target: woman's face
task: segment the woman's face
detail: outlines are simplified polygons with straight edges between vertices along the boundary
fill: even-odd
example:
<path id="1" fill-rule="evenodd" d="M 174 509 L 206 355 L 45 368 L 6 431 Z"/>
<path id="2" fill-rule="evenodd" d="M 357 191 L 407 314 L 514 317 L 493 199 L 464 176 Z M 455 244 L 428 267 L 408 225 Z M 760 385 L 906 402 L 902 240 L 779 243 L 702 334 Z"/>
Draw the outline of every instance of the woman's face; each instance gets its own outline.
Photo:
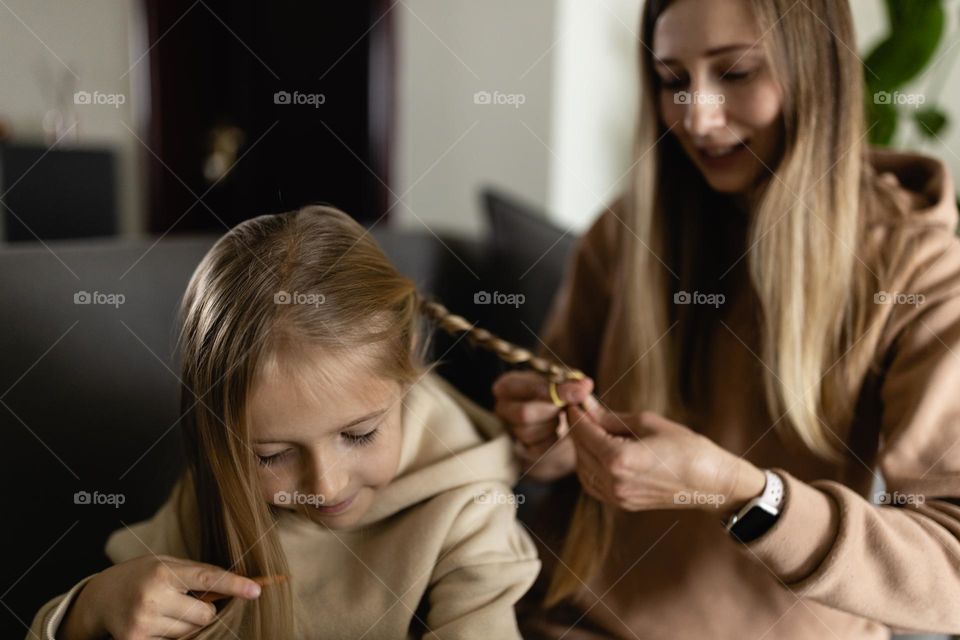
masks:
<path id="1" fill-rule="evenodd" d="M 654 68 L 662 83 L 658 98 L 662 122 L 668 127 L 711 187 L 720 193 L 746 194 L 776 165 L 782 135 L 781 120 L 783 95 L 780 85 L 772 75 L 759 42 L 761 35 L 746 0 L 675 0 L 661 15 L 655 26 L 653 41 Z"/>
<path id="2" fill-rule="evenodd" d="M 398 467 L 402 442 L 401 413 L 403 390 L 398 382 L 378 377 L 366 360 L 358 357 L 342 358 L 307 350 L 299 354 L 310 364 L 305 367 L 277 367 L 276 360 L 265 366 L 254 387 L 249 407 L 251 446 L 258 459 L 260 480 L 265 500 L 279 508 L 298 511 L 317 523 L 334 530 L 353 526 L 371 506 L 378 490 L 393 480 Z"/>

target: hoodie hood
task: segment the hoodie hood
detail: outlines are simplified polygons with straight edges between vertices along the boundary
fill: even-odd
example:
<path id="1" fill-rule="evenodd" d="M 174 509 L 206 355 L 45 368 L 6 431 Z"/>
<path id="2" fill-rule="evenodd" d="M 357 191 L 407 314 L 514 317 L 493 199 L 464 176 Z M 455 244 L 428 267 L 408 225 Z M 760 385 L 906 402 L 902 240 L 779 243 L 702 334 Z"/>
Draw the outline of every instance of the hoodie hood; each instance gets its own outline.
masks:
<path id="1" fill-rule="evenodd" d="M 469 400 L 436 374 L 429 373 L 411 387 L 404 401 L 402 416 L 403 440 L 397 475 L 391 483 L 379 490 L 372 506 L 355 526 L 360 527 L 371 524 L 446 491 L 471 484 L 492 482 L 512 486 L 518 478 L 518 466 L 512 451 L 512 442 L 498 419 Z"/>
<path id="2" fill-rule="evenodd" d="M 892 203 L 894 215 L 903 221 L 928 226 L 942 226 L 954 231 L 958 222 L 957 197 L 949 170 L 941 160 L 921 154 L 875 148 L 870 151 L 869 160 L 874 172 L 874 180 L 878 193 L 887 196 L 883 199 L 887 204 L 885 209 L 889 210 Z"/>

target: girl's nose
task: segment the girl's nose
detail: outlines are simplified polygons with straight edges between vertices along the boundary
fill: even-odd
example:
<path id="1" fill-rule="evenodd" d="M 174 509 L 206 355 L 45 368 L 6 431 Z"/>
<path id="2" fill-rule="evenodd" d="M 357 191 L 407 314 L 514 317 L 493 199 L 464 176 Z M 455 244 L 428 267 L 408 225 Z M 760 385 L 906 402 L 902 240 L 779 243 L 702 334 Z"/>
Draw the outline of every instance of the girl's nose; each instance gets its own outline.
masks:
<path id="1" fill-rule="evenodd" d="M 349 476 L 348 461 L 345 456 L 332 455 L 323 457 L 318 456 L 311 472 L 311 492 L 316 495 L 321 496 L 324 504 L 334 504 L 343 498 L 343 493 L 349 483 Z"/>

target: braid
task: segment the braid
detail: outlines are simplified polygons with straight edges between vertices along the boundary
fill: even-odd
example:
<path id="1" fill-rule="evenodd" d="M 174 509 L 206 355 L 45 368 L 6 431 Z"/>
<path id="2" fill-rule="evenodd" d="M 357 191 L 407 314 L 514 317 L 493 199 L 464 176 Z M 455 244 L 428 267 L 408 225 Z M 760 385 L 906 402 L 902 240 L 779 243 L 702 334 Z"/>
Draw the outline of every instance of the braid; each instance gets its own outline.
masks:
<path id="1" fill-rule="evenodd" d="M 554 606 L 574 593 L 581 582 L 579 575 L 588 575 L 597 554 L 604 556 L 611 546 L 613 526 L 613 513 L 610 508 L 581 490 L 564 543 L 562 558 L 569 559 L 567 563 L 562 562 L 551 578 L 545 601 L 546 606 Z M 452 336 L 465 332 L 470 342 L 492 352 L 503 361 L 513 364 L 524 364 L 545 376 L 554 383 L 582 379 L 586 376 L 581 371 L 559 365 L 498 337 L 486 330 L 475 326 L 463 317 L 452 313 L 442 304 L 424 299 L 418 295 L 417 300 L 423 314 Z"/>
<path id="2" fill-rule="evenodd" d="M 501 360 L 511 364 L 524 364 L 555 382 L 583 379 L 585 375 L 580 371 L 562 366 L 545 358 L 537 356 L 528 350 L 498 337 L 485 329 L 477 327 L 461 316 L 450 312 L 443 304 L 420 298 L 420 307 L 425 316 L 436 323 L 443 330 L 452 335 L 466 333 L 468 340 L 473 344 L 492 352 Z"/>

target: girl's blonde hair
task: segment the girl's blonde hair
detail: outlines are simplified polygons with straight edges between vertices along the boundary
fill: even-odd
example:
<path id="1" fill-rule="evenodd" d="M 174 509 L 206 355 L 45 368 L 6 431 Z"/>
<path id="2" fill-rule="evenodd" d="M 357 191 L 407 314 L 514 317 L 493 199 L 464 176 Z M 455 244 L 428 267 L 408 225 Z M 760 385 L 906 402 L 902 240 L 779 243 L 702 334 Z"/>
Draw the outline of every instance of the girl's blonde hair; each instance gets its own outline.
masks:
<path id="1" fill-rule="evenodd" d="M 408 386 L 425 372 L 427 320 L 452 333 L 467 332 L 469 340 L 512 363 L 524 363 L 559 380 L 566 370 L 481 330 L 437 303 L 422 299 L 413 283 L 397 271 L 363 227 L 341 211 L 326 206 L 310 206 L 289 214 L 265 215 L 242 222 L 216 242 L 193 273 L 181 305 L 180 353 L 182 361 L 181 417 L 187 456 L 187 475 L 180 496 L 181 523 L 192 557 L 246 576 L 288 575 L 287 563 L 274 530 L 275 515 L 260 493 L 256 459 L 251 449 L 247 404 L 261 367 L 286 349 L 309 343 L 335 354 L 346 354 L 371 345 L 377 346 L 372 367 L 382 376 Z M 199 638 L 219 635 L 224 624 L 242 638 L 292 638 L 294 625 L 289 584 L 283 583 L 266 588 L 257 601 L 232 600 L 221 613 L 219 622 L 197 634 Z"/>
<path id="2" fill-rule="evenodd" d="M 614 370 L 625 373 L 615 387 L 605 391 L 610 405 L 621 411 L 651 410 L 681 419 L 694 394 L 697 376 L 688 368 L 699 361 L 691 348 L 703 334 L 695 305 L 669 305 L 676 291 L 694 291 L 705 283 L 723 284 L 717 277 L 743 251 L 748 266 L 749 290 L 762 313 L 760 339 L 766 402 L 782 436 L 829 462 L 843 462 L 846 453 L 841 434 L 851 418 L 853 403 L 872 357 L 871 340 L 858 341 L 882 328 L 869 314 L 877 275 L 856 253 L 863 247 L 866 226 L 861 202 L 873 180 L 865 140 L 862 64 L 856 54 L 852 15 L 846 0 L 806 0 L 795 7 L 793 0 L 749 0 L 771 74 L 779 79 L 784 93 L 780 155 L 759 190 L 741 245 L 719 273 L 703 273 L 718 266 L 703 257 L 717 254 L 702 215 L 736 217 L 729 198 L 711 191 L 679 145 L 665 130 L 659 116 L 660 81 L 653 67 L 653 35 L 656 22 L 672 0 L 647 0 L 642 15 L 640 56 L 641 94 L 634 154 L 639 158 L 652 149 L 636 166 L 627 199 L 626 229 L 619 237 L 621 312 L 630 329 L 621 335 Z M 551 605 L 576 592 L 592 575 L 598 559 L 606 555 L 611 543 L 613 511 L 582 495 L 565 541 L 563 566 L 555 572 L 547 600 Z"/>

